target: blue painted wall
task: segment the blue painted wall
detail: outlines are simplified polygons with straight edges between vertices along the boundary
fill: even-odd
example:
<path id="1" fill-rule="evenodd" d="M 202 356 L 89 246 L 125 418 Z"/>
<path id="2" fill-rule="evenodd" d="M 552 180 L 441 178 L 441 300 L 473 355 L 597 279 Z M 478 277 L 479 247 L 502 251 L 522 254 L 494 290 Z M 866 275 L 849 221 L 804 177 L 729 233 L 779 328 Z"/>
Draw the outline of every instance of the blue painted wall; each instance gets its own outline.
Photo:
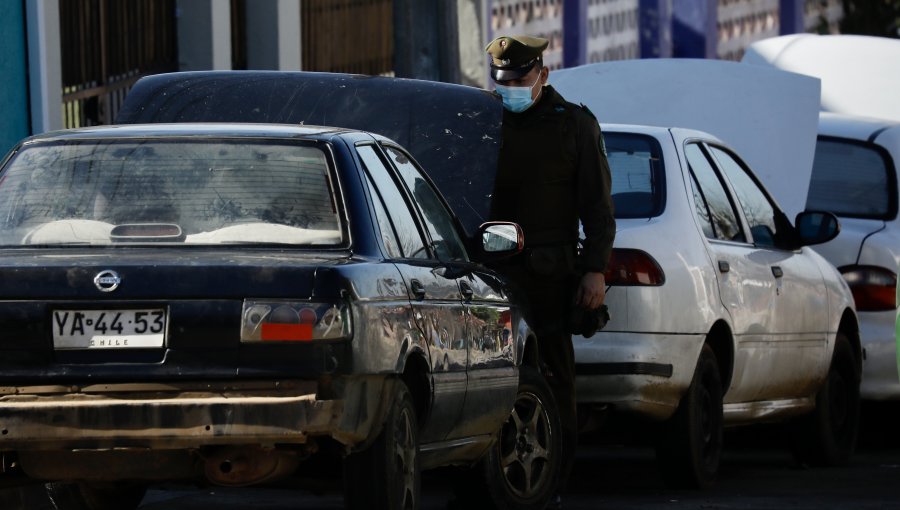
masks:
<path id="1" fill-rule="evenodd" d="M 803 33 L 805 26 L 805 6 L 803 0 L 781 0 L 780 5 L 780 34 L 783 35 L 799 33 Z"/>
<path id="2" fill-rule="evenodd" d="M 673 45 L 673 57 L 686 58 L 717 58 L 717 32 L 718 4 L 717 0 L 673 0 L 673 23 L 672 27 Z"/>
<path id="3" fill-rule="evenodd" d="M 19 0 L 4 0 L 0 5 L 0 67 L 0 107 L 0 154 L 5 155 L 7 151 L 13 147 L 18 140 L 28 135 L 30 130 L 27 85 L 25 15 L 24 2 Z"/>
<path id="4" fill-rule="evenodd" d="M 672 0 L 639 0 L 639 6 L 640 58 L 669 58 L 673 56 L 673 40 L 672 36 L 673 16 Z"/>
<path id="5" fill-rule="evenodd" d="M 582 65 L 587 62 L 587 57 L 588 13 L 588 0 L 564 0 L 563 7 L 563 32 L 564 36 L 563 59 L 563 67 L 571 67 Z"/>

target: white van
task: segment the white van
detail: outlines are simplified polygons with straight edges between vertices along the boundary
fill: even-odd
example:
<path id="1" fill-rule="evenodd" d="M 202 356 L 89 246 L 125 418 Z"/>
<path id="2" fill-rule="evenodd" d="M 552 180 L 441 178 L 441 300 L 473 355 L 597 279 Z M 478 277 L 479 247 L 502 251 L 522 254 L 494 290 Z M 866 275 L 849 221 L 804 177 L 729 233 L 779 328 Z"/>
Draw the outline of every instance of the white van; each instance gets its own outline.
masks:
<path id="1" fill-rule="evenodd" d="M 900 264 L 900 220 L 898 216 L 898 165 L 900 161 L 900 123 L 824 112 L 820 114 L 819 131 L 811 181 L 807 198 L 807 210 L 828 210 L 840 217 L 842 230 L 834 240 L 816 247 L 817 251 L 840 270 L 853 292 L 860 322 L 860 333 L 864 357 L 861 395 L 866 400 L 900 400 L 900 379 L 898 375 L 895 334 L 897 269 Z"/>
<path id="2" fill-rule="evenodd" d="M 841 270 L 856 298 L 864 357 L 861 395 L 867 400 L 900 400 L 895 322 L 895 291 L 900 253 L 900 223 L 898 219 L 898 189 L 897 166 L 900 162 L 900 70 L 900 40 L 873 36 L 794 34 L 756 41 L 747 49 L 742 63 L 767 66 L 819 78 L 821 82 L 820 108 L 823 112 L 820 117 L 814 167 L 806 208 L 833 211 L 841 220 L 843 232 L 828 243 L 815 249 Z"/>

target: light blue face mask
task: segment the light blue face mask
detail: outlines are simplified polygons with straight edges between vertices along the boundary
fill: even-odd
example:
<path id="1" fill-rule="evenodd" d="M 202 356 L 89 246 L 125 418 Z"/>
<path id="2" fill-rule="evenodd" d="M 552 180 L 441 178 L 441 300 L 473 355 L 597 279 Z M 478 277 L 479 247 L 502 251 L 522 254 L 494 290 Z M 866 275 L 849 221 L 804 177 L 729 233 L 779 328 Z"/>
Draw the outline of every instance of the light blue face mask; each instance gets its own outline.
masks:
<path id="1" fill-rule="evenodd" d="M 540 80 L 540 74 L 530 86 L 506 86 L 495 83 L 495 88 L 497 92 L 502 98 L 503 106 L 508 110 L 515 113 L 519 113 L 524 111 L 531 107 L 534 102 L 532 95 L 532 89 L 536 83 Z"/>

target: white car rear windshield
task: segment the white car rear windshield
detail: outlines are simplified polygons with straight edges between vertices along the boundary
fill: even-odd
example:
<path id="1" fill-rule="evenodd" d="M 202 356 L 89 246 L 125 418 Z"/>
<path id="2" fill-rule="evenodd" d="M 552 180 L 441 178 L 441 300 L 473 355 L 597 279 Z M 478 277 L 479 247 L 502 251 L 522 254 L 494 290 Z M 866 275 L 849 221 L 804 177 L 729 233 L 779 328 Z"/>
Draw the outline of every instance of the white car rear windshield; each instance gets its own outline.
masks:
<path id="1" fill-rule="evenodd" d="M 829 211 L 839 216 L 888 220 L 893 219 L 897 211 L 897 187 L 894 167 L 889 162 L 889 157 L 880 150 L 876 146 L 846 139 L 820 137 L 817 142 L 816 150 L 806 208 L 810 210 Z"/>
<path id="2" fill-rule="evenodd" d="M 664 191 L 661 149 L 657 141 L 652 137 L 638 134 L 615 132 L 603 134 L 611 173 L 612 183 L 611 192 L 614 205 L 614 214 L 617 219 L 655 217 L 662 213 L 664 202 Z"/>
<path id="3" fill-rule="evenodd" d="M 26 146 L 9 162 L 0 177 L 0 244 L 5 246 L 38 245 L 185 244 L 275 244 L 324 246 L 341 244 L 342 236 L 325 154 L 318 147 L 243 140 L 188 141 L 165 139 L 91 140 Z"/>

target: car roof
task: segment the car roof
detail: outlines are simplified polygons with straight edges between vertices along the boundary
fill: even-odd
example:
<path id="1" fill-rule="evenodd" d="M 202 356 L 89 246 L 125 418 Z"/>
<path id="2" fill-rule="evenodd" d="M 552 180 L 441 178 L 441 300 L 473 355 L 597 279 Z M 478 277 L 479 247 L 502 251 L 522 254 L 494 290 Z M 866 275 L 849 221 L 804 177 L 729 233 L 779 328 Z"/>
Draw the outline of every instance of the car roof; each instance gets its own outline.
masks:
<path id="1" fill-rule="evenodd" d="M 142 124 L 101 126 L 54 131 L 33 136 L 27 140 L 32 141 L 71 140 L 80 139 L 103 139 L 161 137 L 198 137 L 202 136 L 217 137 L 280 138 L 326 139 L 343 134 L 359 134 L 365 132 L 354 130 L 323 126 L 296 126 L 280 124 L 202 123 L 179 123 L 175 124 Z M 364 133 L 382 140 L 388 140 L 383 136 Z"/>
<path id="2" fill-rule="evenodd" d="M 658 137 L 661 136 L 668 136 L 668 128 L 659 126 L 655 126 L 635 124 L 611 123 L 601 123 L 601 130 L 604 132 L 628 132 L 645 134 Z"/>
<path id="3" fill-rule="evenodd" d="M 720 143 L 724 143 L 717 137 L 705 131 L 694 129 L 675 127 L 668 127 L 634 124 L 608 123 L 602 123 L 601 128 L 604 133 L 612 133 L 619 132 L 644 134 L 658 138 L 671 139 L 670 133 L 674 130 L 685 138 L 699 138 Z"/>
<path id="4" fill-rule="evenodd" d="M 849 115 L 822 112 L 820 115 L 819 126 L 819 135 L 841 137 L 862 140 L 869 140 L 874 136 L 888 129 L 896 129 L 900 128 L 900 122 L 892 122 L 888 120 L 878 119 Z"/>

